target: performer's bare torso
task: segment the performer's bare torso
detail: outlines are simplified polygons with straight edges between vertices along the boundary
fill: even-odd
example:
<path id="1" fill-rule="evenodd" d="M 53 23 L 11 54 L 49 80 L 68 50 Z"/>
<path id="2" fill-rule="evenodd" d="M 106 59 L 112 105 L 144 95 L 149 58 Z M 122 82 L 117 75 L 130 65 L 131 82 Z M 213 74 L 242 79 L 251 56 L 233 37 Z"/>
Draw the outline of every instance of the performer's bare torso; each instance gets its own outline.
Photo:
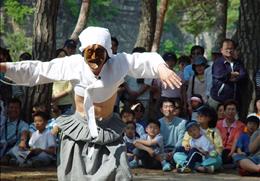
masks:
<path id="1" fill-rule="evenodd" d="M 102 120 L 102 119 L 106 118 L 112 114 L 114 107 L 115 102 L 116 100 L 117 94 L 115 93 L 112 97 L 105 101 L 100 103 L 94 103 L 95 111 L 95 117 Z M 76 95 L 75 94 L 75 99 L 76 111 L 78 112 L 83 116 L 87 115 L 86 114 L 84 110 L 84 106 L 83 101 L 84 103 L 84 97 L 83 97 Z"/>

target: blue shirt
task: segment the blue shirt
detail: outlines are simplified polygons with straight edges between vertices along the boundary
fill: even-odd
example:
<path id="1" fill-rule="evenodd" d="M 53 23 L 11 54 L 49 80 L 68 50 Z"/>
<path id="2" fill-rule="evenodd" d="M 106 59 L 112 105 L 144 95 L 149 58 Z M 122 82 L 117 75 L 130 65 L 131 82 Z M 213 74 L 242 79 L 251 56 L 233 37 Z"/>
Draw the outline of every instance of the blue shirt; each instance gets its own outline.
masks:
<path id="1" fill-rule="evenodd" d="M 241 134 L 237 142 L 236 147 L 236 148 L 240 148 L 242 152 L 245 152 L 248 156 L 249 154 L 249 148 L 250 136 L 246 133 L 241 133 Z"/>
<path id="2" fill-rule="evenodd" d="M 16 120 L 14 121 L 4 120 L 6 121 L 2 121 L 0 126 L 1 130 L 0 136 L 0 140 L 3 141 L 16 143 L 20 138 L 22 132 L 28 130 L 28 124 L 25 122 L 21 120 L 20 121 Z"/>
<path id="3" fill-rule="evenodd" d="M 189 81 L 190 77 L 194 75 L 194 72 L 192 68 L 192 64 L 190 64 L 186 66 L 185 65 L 183 73 L 183 77 L 185 81 Z"/>
<path id="4" fill-rule="evenodd" d="M 167 151 L 174 151 L 176 147 L 181 146 L 185 131 L 185 126 L 186 120 L 183 119 L 178 117 L 174 117 L 172 121 L 168 122 L 166 121 L 164 117 L 162 117 L 159 121 L 161 125 L 160 130 L 160 132 L 163 137 L 164 149 Z"/>

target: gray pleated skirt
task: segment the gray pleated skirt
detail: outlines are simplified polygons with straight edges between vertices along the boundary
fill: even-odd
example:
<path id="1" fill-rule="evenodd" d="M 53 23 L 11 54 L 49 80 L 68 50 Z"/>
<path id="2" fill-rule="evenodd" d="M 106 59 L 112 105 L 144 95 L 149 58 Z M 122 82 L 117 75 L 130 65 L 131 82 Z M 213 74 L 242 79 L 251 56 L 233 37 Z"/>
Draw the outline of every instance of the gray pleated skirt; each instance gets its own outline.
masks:
<path id="1" fill-rule="evenodd" d="M 132 180 L 132 176 L 128 164 L 125 145 L 122 139 L 122 135 L 124 124 L 116 114 L 112 115 L 108 120 L 97 121 L 98 129 L 98 138 L 93 139 L 90 134 L 89 128 L 86 121 L 79 113 L 68 116 L 62 116 L 57 119 L 57 123 L 61 130 L 61 142 L 59 147 L 58 166 L 58 181 L 86 181 L 90 180 L 97 181 L 112 181 L 116 180 L 121 181 L 125 181 Z"/>

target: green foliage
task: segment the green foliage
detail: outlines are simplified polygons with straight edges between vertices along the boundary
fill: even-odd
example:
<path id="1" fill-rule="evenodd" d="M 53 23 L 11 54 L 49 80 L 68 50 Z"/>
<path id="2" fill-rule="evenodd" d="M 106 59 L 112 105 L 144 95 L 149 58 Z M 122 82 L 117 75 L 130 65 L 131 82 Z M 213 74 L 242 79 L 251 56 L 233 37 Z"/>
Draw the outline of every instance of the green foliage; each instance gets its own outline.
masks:
<path id="1" fill-rule="evenodd" d="M 166 17 L 166 20 L 173 21 L 177 22 L 179 26 L 185 30 L 186 32 L 190 33 L 196 37 L 197 36 L 201 33 L 206 31 L 210 29 L 214 25 L 215 21 L 215 1 L 213 0 L 201 1 L 203 0 L 177 0 L 173 1 L 169 1 L 169 10 Z"/>
<path id="2" fill-rule="evenodd" d="M 97 26 L 102 24 L 103 22 L 110 21 L 118 14 L 118 7 L 117 7 L 114 5 L 112 5 L 112 0 L 96 0 L 91 2 L 91 8 L 90 15 L 88 21 L 88 25 L 90 25 Z"/>
<path id="3" fill-rule="evenodd" d="M 91 1 L 90 14 L 89 12 L 88 24 L 90 25 L 97 26 L 102 24 L 103 22 L 112 20 L 112 19 L 118 12 L 118 8 L 113 5 L 112 7 L 111 3 L 112 5 L 112 0 L 94 0 L 96 1 Z M 65 7 L 66 6 L 69 10 L 71 15 L 75 18 L 77 18 L 79 14 L 80 10 L 80 4 L 78 1 L 74 0 L 64 0 Z"/>
<path id="4" fill-rule="evenodd" d="M 240 0 L 229 0 L 228 7 L 227 23 L 227 29 L 230 30 L 235 29 L 237 27 L 236 24 L 238 20 L 239 16 L 239 12 Z"/>
<path id="5" fill-rule="evenodd" d="M 190 55 L 190 51 L 193 45 L 194 47 L 194 44 L 192 43 L 187 43 L 189 44 L 185 44 L 184 49 L 182 54 L 186 55 Z"/>
<path id="6" fill-rule="evenodd" d="M 176 46 L 175 42 L 174 42 L 171 40 L 168 39 L 166 40 L 161 44 L 163 44 L 162 48 L 163 48 L 162 52 L 170 52 L 174 51 Z"/>
<path id="7" fill-rule="evenodd" d="M 10 51 L 10 55 L 11 55 L 13 61 L 18 61 L 19 59 L 20 54 L 24 52 L 32 52 L 32 38 L 30 38 L 26 37 L 24 32 L 17 32 L 13 33 L 6 33 L 6 35 L 4 38 L 4 42 L 6 46 L 7 46 Z"/>
<path id="8" fill-rule="evenodd" d="M 160 52 L 164 53 L 165 52 L 174 52 L 177 56 L 184 55 L 188 55 L 190 54 L 190 50 L 193 45 L 192 43 L 187 44 L 183 47 L 185 48 L 178 47 L 176 42 L 168 39 L 164 41 L 163 41 L 160 51 Z"/>
<path id="9" fill-rule="evenodd" d="M 6 12 L 8 16 L 12 17 L 16 23 L 20 24 L 24 22 L 25 16 L 30 15 L 34 12 L 34 9 L 28 6 L 20 4 L 18 1 L 19 0 L 5 0 L 4 3 L 4 7 Z"/>
<path id="10" fill-rule="evenodd" d="M 80 10 L 80 4 L 75 0 L 64 0 L 64 3 L 65 5 L 69 10 L 71 14 L 74 18 L 77 18 L 79 14 Z"/>
<path id="11" fill-rule="evenodd" d="M 4 22 L 2 21 L 0 21 L 0 34 L 3 34 L 4 32 Z"/>

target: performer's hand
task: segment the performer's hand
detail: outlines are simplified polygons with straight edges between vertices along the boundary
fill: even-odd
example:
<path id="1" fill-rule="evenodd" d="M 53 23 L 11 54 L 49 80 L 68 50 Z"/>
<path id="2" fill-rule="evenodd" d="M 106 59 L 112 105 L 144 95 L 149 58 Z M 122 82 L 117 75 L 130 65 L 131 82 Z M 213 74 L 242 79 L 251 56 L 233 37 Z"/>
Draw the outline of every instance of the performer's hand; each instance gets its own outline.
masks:
<path id="1" fill-rule="evenodd" d="M 181 80 L 181 79 L 175 72 L 171 70 L 164 64 L 160 64 L 158 67 L 158 71 L 160 80 L 161 80 L 164 87 L 165 88 L 169 86 L 170 88 L 174 89 L 174 87 L 178 88 L 182 85 Z"/>

